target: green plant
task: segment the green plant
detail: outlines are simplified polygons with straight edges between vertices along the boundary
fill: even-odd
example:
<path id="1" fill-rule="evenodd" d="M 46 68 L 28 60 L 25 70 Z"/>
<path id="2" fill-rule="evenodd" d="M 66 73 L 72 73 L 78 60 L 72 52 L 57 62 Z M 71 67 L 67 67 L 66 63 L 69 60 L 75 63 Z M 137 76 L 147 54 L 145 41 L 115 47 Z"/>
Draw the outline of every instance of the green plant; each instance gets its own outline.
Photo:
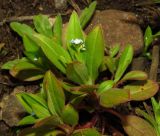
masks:
<path id="1" fill-rule="evenodd" d="M 85 135 L 89 135 L 88 133 L 95 133 L 96 135 L 100 135 L 99 132 L 94 129 L 93 130 L 88 127 L 83 127 L 79 131 L 78 126 L 78 111 L 75 110 L 74 107 L 78 107 L 79 103 L 80 105 L 85 98 L 88 102 L 86 103 L 93 103 L 90 105 L 83 105 L 84 110 L 95 112 L 96 114 L 100 113 L 106 108 L 111 108 L 122 103 L 133 100 L 137 100 L 136 101 L 148 99 L 156 93 L 158 89 L 158 85 L 149 79 L 146 83 L 136 83 L 122 85 L 128 80 L 133 80 L 146 81 L 147 77 L 146 73 L 139 71 L 132 71 L 126 74 L 122 77 L 123 74 L 126 69 L 131 61 L 133 49 L 130 45 L 126 47 L 119 60 L 119 64 L 115 75 L 114 80 L 110 80 L 104 81 L 99 84 L 85 85 L 84 84 L 79 86 L 73 85 L 69 85 L 62 81 L 56 79 L 56 78 L 51 71 L 47 72 L 45 75 L 41 92 L 35 95 L 34 94 L 22 93 L 17 94 L 17 97 L 26 110 L 30 115 L 26 117 L 19 122 L 19 125 L 34 124 L 34 127 L 23 131 L 19 134 L 23 135 L 29 133 L 42 133 L 41 130 L 43 130 L 44 135 L 48 133 L 58 133 L 66 135 L 67 134 L 82 133 L 86 133 Z M 78 79 L 73 76 L 76 81 L 82 81 Z M 64 97 L 67 92 L 69 96 L 68 97 Z M 66 118 L 70 115 L 73 118 Z M 62 88 L 64 87 L 65 93 Z M 50 127 L 48 127 L 48 122 L 49 124 Z M 80 70 L 76 72 L 81 72 Z M 121 84 L 121 88 L 119 85 Z M 87 132 L 83 132 L 87 130 Z M 139 121 L 139 119 L 136 120 Z"/>
<path id="2" fill-rule="evenodd" d="M 157 134 L 157 136 L 160 136 L 160 103 L 157 102 L 153 96 L 151 99 L 153 110 L 154 116 L 150 110 L 147 110 L 147 113 L 142 110 L 138 108 L 136 110 L 137 114 L 145 118 L 155 130 Z"/>
<path id="3" fill-rule="evenodd" d="M 148 26 L 145 31 L 144 38 L 144 45 L 143 56 L 145 56 L 149 58 L 150 60 L 151 56 L 150 52 L 148 52 L 149 47 L 150 47 L 155 39 L 160 36 L 160 32 L 158 32 L 155 34 L 154 35 L 150 26 Z"/>
<path id="4" fill-rule="evenodd" d="M 11 75 L 19 79 L 26 81 L 32 81 L 40 79 L 43 77 L 45 72 L 50 69 L 52 70 L 56 68 L 65 75 L 66 73 L 67 66 L 75 61 L 80 61 L 80 63 L 86 63 L 84 58 L 81 57 L 85 54 L 83 49 L 88 48 L 92 45 L 88 45 L 87 41 L 89 41 L 88 35 L 87 39 L 86 37 L 81 27 L 82 25 L 83 29 L 91 17 L 94 11 L 96 6 L 96 2 L 92 2 L 90 6 L 83 11 L 81 15 L 79 20 L 77 13 L 73 11 L 69 22 L 67 28 L 62 28 L 62 20 L 60 15 L 57 16 L 55 20 L 54 26 L 52 27 L 47 16 L 41 15 L 35 16 L 33 20 L 35 28 L 35 30 L 28 25 L 22 24 L 16 22 L 12 22 L 10 26 L 16 32 L 22 37 L 25 51 L 24 52 L 25 57 L 21 59 L 18 59 L 8 62 L 2 66 L 2 69 L 8 69 Z M 99 25 L 90 33 L 97 35 L 101 35 L 101 29 Z M 103 43 L 99 46 L 102 46 L 100 54 L 103 54 Z M 86 47 L 82 48 L 83 47 L 86 43 Z M 64 29 L 67 29 L 65 33 Z M 62 35 L 62 31 L 63 33 L 65 35 Z M 94 40 L 97 42 L 97 39 Z M 99 42 L 103 42 L 102 40 Z"/>
<path id="5" fill-rule="evenodd" d="M 73 136 L 78 135 L 81 133 L 85 133 L 87 134 L 92 133 L 97 135 L 98 136 L 100 134 L 94 128 L 82 129 L 76 129 L 76 125 L 78 124 L 79 116 L 77 110 L 73 107 L 71 103 L 64 104 L 66 103 L 65 98 L 66 100 L 65 95 L 60 83 L 52 73 L 51 71 L 46 72 L 44 79 L 42 89 L 39 94 L 20 93 L 16 95 L 18 99 L 21 103 L 28 113 L 29 115 L 23 118 L 18 124 L 19 126 L 21 125 L 25 125 L 36 124 L 31 128 L 22 130 L 19 135 L 27 135 L 27 134 L 48 136 L 49 135 L 56 135 L 60 134 L 67 135 L 71 135 Z"/>

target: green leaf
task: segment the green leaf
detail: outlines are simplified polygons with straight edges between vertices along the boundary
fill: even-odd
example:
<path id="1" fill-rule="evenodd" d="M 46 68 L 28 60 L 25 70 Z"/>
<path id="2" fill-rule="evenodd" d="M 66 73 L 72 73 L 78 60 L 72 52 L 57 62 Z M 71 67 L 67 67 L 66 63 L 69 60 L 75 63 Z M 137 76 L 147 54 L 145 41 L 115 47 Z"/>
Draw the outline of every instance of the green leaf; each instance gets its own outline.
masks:
<path id="1" fill-rule="evenodd" d="M 129 89 L 130 91 L 130 96 L 132 100 L 138 101 L 145 100 L 155 95 L 157 92 L 159 88 L 158 84 L 155 82 L 151 80 L 147 80 L 146 83 L 140 84 L 134 84 L 125 86 L 124 89 Z"/>
<path id="2" fill-rule="evenodd" d="M 96 8 L 97 2 L 95 1 L 93 2 L 88 6 L 90 7 L 86 7 L 82 12 L 80 16 L 80 21 L 82 28 L 85 28 L 86 25 L 90 20 L 92 16 L 93 15 Z"/>
<path id="3" fill-rule="evenodd" d="M 69 64 L 68 65 L 66 70 L 67 78 L 76 83 L 81 84 L 88 84 L 89 76 L 88 77 L 88 72 L 86 66 L 82 63 L 78 62 L 74 62 Z"/>
<path id="4" fill-rule="evenodd" d="M 126 46 L 126 47 L 120 57 L 120 58 L 117 70 L 115 76 L 114 80 L 115 82 L 119 81 L 119 80 L 122 76 L 131 62 L 133 57 L 133 49 L 132 45 L 130 45 Z"/>
<path id="5" fill-rule="evenodd" d="M 62 46 L 62 20 L 61 15 L 57 15 L 55 21 L 53 29 L 53 33 L 54 37 L 60 46 L 61 44 Z"/>
<path id="6" fill-rule="evenodd" d="M 48 109 L 45 108 L 40 105 L 36 104 L 32 104 L 31 106 L 34 114 L 39 118 L 41 118 L 39 119 L 45 118 L 51 115 Z"/>
<path id="7" fill-rule="evenodd" d="M 145 47 L 144 48 L 144 52 L 147 52 L 148 48 L 151 44 L 153 41 L 152 31 L 150 26 L 148 26 L 145 32 L 144 37 L 144 41 Z"/>
<path id="8" fill-rule="evenodd" d="M 109 56 L 105 56 L 104 59 L 104 61 L 107 67 L 112 74 L 114 74 L 116 69 L 115 59 Z"/>
<path id="9" fill-rule="evenodd" d="M 156 136 L 156 134 L 155 130 L 148 122 L 141 118 L 133 115 L 129 115 L 125 117 L 125 122 L 121 122 L 124 124 L 122 124 L 125 131 L 129 136 L 143 136 L 141 135 L 148 136 Z"/>
<path id="10" fill-rule="evenodd" d="M 82 129 L 79 129 L 74 131 L 74 133 L 70 136 L 101 136 L 99 132 L 94 128 L 86 128 Z"/>
<path id="11" fill-rule="evenodd" d="M 17 63 L 10 69 L 10 73 L 12 76 L 24 81 L 34 81 L 42 78 L 44 74 L 44 70 L 40 67 L 26 59 L 22 59 Z"/>
<path id="12" fill-rule="evenodd" d="M 27 35 L 23 35 L 22 39 L 23 37 L 23 41 L 24 47 L 26 52 L 30 52 L 34 54 L 34 58 L 36 56 L 40 56 L 39 52 L 40 48 L 34 41 L 27 37 Z"/>
<path id="13" fill-rule="evenodd" d="M 68 53 L 63 47 L 58 45 L 54 40 L 47 37 L 43 35 L 38 34 L 34 34 L 31 38 L 40 46 L 46 56 L 60 71 L 64 73 L 66 72 L 65 68 L 67 63 L 70 63 L 71 61 L 71 59 Z"/>
<path id="14" fill-rule="evenodd" d="M 37 120 L 36 118 L 31 115 L 30 115 L 28 116 L 27 116 L 22 119 L 18 122 L 18 126 L 26 125 L 30 125 L 35 123 Z"/>
<path id="15" fill-rule="evenodd" d="M 159 134 L 160 132 L 160 101 L 159 103 L 156 101 L 154 97 L 152 97 L 151 100 L 154 113 L 155 117 L 155 119 L 156 121 L 159 126 Z"/>
<path id="16" fill-rule="evenodd" d="M 34 126 L 34 128 L 46 127 L 53 128 L 51 127 L 56 127 L 62 124 L 63 124 L 63 123 L 60 117 L 55 115 L 53 115 L 48 117 L 47 117 L 37 122 L 36 123 Z"/>
<path id="17" fill-rule="evenodd" d="M 141 71 L 133 71 L 129 72 L 126 74 L 124 76 L 121 80 L 120 82 L 123 82 L 127 80 L 147 80 L 148 76 L 145 72 Z"/>
<path id="18" fill-rule="evenodd" d="M 19 136 L 57 136 L 62 134 L 63 135 L 65 134 L 61 131 L 57 130 L 55 130 L 55 126 L 56 127 L 62 124 L 62 122 L 60 118 L 56 116 L 49 116 L 51 117 L 46 117 L 46 118 L 41 120 L 37 122 L 36 123 L 33 127 L 23 129 L 18 135 Z"/>
<path id="19" fill-rule="evenodd" d="M 122 103 L 124 103 L 130 100 L 130 94 L 129 90 L 125 89 L 111 88 L 113 89 L 110 89 L 104 92 L 99 95 L 100 101 L 100 105 L 107 108 L 110 108 L 114 106 L 118 105 Z"/>
<path id="20" fill-rule="evenodd" d="M 32 52 L 36 53 L 38 51 L 39 47 L 30 39 L 25 36 L 30 35 L 31 35 L 35 33 L 35 32 L 30 26 L 23 24 L 21 24 L 17 22 L 12 22 L 10 25 L 12 29 L 20 35 L 23 39 L 24 47 L 27 52 Z"/>
<path id="21" fill-rule="evenodd" d="M 10 22 L 10 27 L 22 37 L 27 34 L 28 35 L 29 34 L 33 34 L 34 32 L 34 30 L 29 26 L 25 24 L 23 24 L 16 22 L 12 22 L 11 24 Z"/>
<path id="22" fill-rule="evenodd" d="M 20 62 L 24 62 L 23 61 L 27 59 L 25 58 L 21 58 L 23 59 L 17 59 L 10 61 L 9 61 L 2 65 L 1 69 L 4 69 L 9 70 L 13 68 L 14 66 Z"/>
<path id="23" fill-rule="evenodd" d="M 86 64 L 90 78 L 92 81 L 93 84 L 98 75 L 98 70 L 103 60 L 104 54 L 104 41 L 102 32 L 102 28 L 99 26 L 98 26 L 94 28 L 89 34 L 86 39 L 85 46 L 86 44 L 86 57 L 85 55 L 86 59 Z"/>
<path id="24" fill-rule="evenodd" d="M 153 38 L 156 38 L 160 36 L 160 31 L 157 32 L 157 33 L 153 35 Z"/>
<path id="25" fill-rule="evenodd" d="M 50 116 L 50 113 L 49 113 L 47 105 L 45 101 L 40 97 L 34 94 L 24 93 L 20 93 L 16 95 L 20 101 L 22 105 L 26 110 L 28 112 L 31 114 L 34 114 L 32 113 L 36 114 L 37 117 L 42 118 L 49 116 Z"/>
<path id="26" fill-rule="evenodd" d="M 18 100 L 24 108 L 28 113 L 32 114 L 32 107 L 23 99 L 23 95 L 21 93 L 17 93 L 19 94 L 16 94 L 16 96 Z"/>
<path id="27" fill-rule="evenodd" d="M 157 125 L 154 119 L 154 117 L 148 114 L 142 110 L 138 108 L 137 107 L 135 111 L 136 113 L 136 114 L 143 117 L 144 117 L 155 129 Z"/>
<path id="28" fill-rule="evenodd" d="M 74 108 L 72 105 L 68 104 L 69 105 L 66 105 L 62 113 L 62 118 L 64 122 L 65 123 L 69 125 L 74 126 L 78 124 L 79 117 L 78 113 Z"/>
<path id="29" fill-rule="evenodd" d="M 55 114 L 61 115 L 63 110 L 65 106 L 65 98 L 64 93 L 61 86 L 60 85 L 60 84 L 56 78 L 55 75 L 53 75 L 51 71 L 47 71 L 49 72 L 46 72 L 43 83 L 44 89 L 46 91 L 47 95 L 47 100 L 49 109 L 53 116 Z"/>
<path id="30" fill-rule="evenodd" d="M 117 44 L 109 50 L 109 56 L 113 58 L 119 51 L 120 50 L 120 46 L 121 45 Z"/>
<path id="31" fill-rule="evenodd" d="M 38 16 L 34 16 L 33 21 L 36 29 L 39 33 L 44 35 L 48 37 L 52 37 L 53 35 L 52 31 L 52 27 L 49 21 L 48 16 L 44 15 L 36 15 Z"/>
<path id="32" fill-rule="evenodd" d="M 78 40 L 76 39 L 84 41 L 83 31 L 82 30 L 78 16 L 76 12 L 74 11 L 73 11 L 68 24 L 66 32 L 66 41 L 67 49 L 68 49 L 71 56 L 72 60 L 76 60 L 75 59 L 79 61 L 82 61 L 82 56 L 83 58 L 82 54 L 84 54 L 80 52 L 77 56 L 75 54 L 77 53 L 74 48 L 76 48 L 76 46 L 81 46 L 77 44 L 72 44 L 71 41 L 74 40 Z"/>
<path id="33" fill-rule="evenodd" d="M 112 88 L 114 84 L 114 81 L 112 80 L 108 80 L 103 82 L 99 85 L 97 92 L 99 94 L 103 93 L 103 92 L 107 91 L 107 90 Z"/>
<path id="34" fill-rule="evenodd" d="M 82 101 L 87 95 L 88 94 L 83 94 L 78 96 L 77 96 L 70 101 L 70 102 L 73 106 L 77 106 L 78 104 L 82 102 Z"/>

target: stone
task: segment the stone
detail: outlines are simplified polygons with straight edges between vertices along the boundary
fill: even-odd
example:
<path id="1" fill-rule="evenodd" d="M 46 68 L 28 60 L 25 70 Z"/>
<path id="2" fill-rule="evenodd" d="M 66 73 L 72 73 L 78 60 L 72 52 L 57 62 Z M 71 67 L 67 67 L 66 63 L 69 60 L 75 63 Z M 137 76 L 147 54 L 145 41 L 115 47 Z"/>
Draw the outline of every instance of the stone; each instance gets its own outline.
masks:
<path id="1" fill-rule="evenodd" d="M 148 72 L 150 71 L 147 71 L 146 67 L 147 69 L 147 61 L 148 61 L 146 57 L 136 57 L 138 58 L 133 58 L 131 65 L 131 70 L 138 70 Z"/>
<path id="2" fill-rule="evenodd" d="M 120 51 L 122 51 L 127 44 L 132 44 L 133 46 L 135 55 L 141 53 L 143 49 L 143 34 L 141 29 L 137 22 L 138 22 L 136 15 L 134 13 L 126 12 L 118 10 L 106 10 L 102 11 L 96 11 L 89 25 L 86 29 L 86 33 L 87 33 L 93 29 L 97 24 L 101 24 L 103 30 L 105 42 L 105 46 L 108 48 L 110 48 L 114 47 L 114 45 L 118 43 L 121 47 Z"/>
<path id="3" fill-rule="evenodd" d="M 67 6 L 67 0 L 54 0 L 55 8 L 58 9 L 65 9 Z"/>
<path id="4" fill-rule="evenodd" d="M 2 113 L 2 117 L 1 117 L 4 122 L 9 126 L 12 127 L 17 125 L 17 124 L 22 118 L 26 113 L 25 110 L 19 102 L 16 97 L 15 94 L 19 92 L 23 92 L 24 91 L 24 87 L 22 86 L 18 86 L 20 87 L 16 87 L 13 92 L 13 93 L 7 96 L 6 96 L 2 99 L 1 106 Z"/>

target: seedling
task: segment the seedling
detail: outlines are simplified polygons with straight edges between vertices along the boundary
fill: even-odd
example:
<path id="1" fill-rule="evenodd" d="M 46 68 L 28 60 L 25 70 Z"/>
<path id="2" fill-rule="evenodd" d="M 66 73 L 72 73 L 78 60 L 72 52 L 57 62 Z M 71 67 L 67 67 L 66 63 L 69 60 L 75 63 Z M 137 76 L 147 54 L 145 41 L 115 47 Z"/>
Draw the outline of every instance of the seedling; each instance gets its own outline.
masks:
<path id="1" fill-rule="evenodd" d="M 150 26 L 148 26 L 145 31 L 144 38 L 144 47 L 143 56 L 145 56 L 149 58 L 150 59 L 151 59 L 151 55 L 149 51 L 148 53 L 149 46 L 150 47 L 155 39 L 160 36 L 160 32 L 158 32 L 155 34 L 154 35 Z"/>
<path id="2" fill-rule="evenodd" d="M 71 103 L 64 104 L 66 103 L 65 98 L 66 100 L 65 95 L 60 83 L 52 73 L 51 71 L 48 71 L 45 75 L 43 83 L 43 86 L 40 93 L 36 94 L 22 93 L 17 94 L 16 96 L 28 113 L 29 115 L 23 118 L 18 124 L 19 126 L 24 125 L 36 124 L 31 128 L 27 129 L 24 129 L 21 133 L 20 131 L 20 135 L 25 135 L 30 134 L 34 135 L 38 133 L 38 134 L 46 136 L 49 134 L 51 135 L 56 134 L 69 135 L 73 135 L 71 136 L 77 135 L 81 133 L 85 133 L 86 134 L 91 133 L 95 134 L 99 136 L 99 132 L 94 129 L 95 128 L 76 129 L 76 125 L 78 124 L 79 116 L 77 110 L 73 107 Z"/>
<path id="3" fill-rule="evenodd" d="M 138 108 L 137 109 L 136 111 L 138 115 L 139 115 L 145 118 L 155 130 L 157 135 L 158 136 L 160 136 L 160 103 L 157 102 L 153 96 L 151 99 L 151 100 L 153 111 L 153 115 L 152 113 L 147 111 L 147 113 L 142 110 Z"/>

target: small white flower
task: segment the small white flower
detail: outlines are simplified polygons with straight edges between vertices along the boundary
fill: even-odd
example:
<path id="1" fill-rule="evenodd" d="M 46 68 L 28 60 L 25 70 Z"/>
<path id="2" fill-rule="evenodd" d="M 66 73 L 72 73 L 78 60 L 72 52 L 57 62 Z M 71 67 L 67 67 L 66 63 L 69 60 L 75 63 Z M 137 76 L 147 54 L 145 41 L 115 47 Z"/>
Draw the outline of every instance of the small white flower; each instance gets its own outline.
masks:
<path id="1" fill-rule="evenodd" d="M 76 38 L 78 39 L 73 39 L 69 42 L 73 45 L 71 46 L 74 47 L 78 52 L 81 51 L 85 51 L 86 50 L 84 42 L 82 39 L 80 39 Z"/>
<path id="2" fill-rule="evenodd" d="M 38 58 L 34 58 L 34 61 L 38 61 Z"/>
<path id="3" fill-rule="evenodd" d="M 80 45 L 78 44 L 83 44 L 84 43 L 82 39 L 72 39 L 71 42 L 73 44 Z"/>

